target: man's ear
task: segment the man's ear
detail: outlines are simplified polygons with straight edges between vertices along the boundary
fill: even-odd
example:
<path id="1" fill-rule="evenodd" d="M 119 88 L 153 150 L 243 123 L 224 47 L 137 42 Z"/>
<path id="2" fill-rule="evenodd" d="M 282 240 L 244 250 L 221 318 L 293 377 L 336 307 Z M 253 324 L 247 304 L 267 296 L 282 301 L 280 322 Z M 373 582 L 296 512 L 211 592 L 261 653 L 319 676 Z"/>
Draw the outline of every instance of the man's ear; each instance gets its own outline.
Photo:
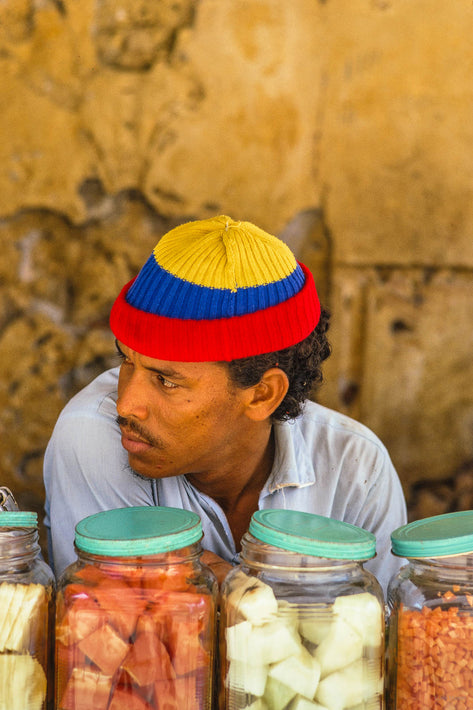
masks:
<path id="1" fill-rule="evenodd" d="M 250 396 L 247 403 L 246 413 L 248 417 L 254 421 L 263 421 L 269 418 L 277 408 L 283 400 L 289 388 L 289 381 L 285 372 L 276 366 L 267 370 L 257 384 L 247 389 Z"/>

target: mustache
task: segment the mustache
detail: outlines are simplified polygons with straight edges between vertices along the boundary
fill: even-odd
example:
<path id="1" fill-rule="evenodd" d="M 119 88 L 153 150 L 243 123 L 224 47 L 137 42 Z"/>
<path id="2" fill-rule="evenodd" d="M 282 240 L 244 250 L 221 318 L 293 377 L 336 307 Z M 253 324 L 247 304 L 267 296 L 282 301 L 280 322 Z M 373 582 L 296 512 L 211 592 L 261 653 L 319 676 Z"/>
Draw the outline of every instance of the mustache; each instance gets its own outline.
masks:
<path id="1" fill-rule="evenodd" d="M 151 435 L 139 424 L 133 420 L 127 418 L 119 415 L 116 417 L 116 421 L 119 426 L 137 435 L 147 443 L 157 448 L 163 448 L 163 442 L 159 439 Z"/>

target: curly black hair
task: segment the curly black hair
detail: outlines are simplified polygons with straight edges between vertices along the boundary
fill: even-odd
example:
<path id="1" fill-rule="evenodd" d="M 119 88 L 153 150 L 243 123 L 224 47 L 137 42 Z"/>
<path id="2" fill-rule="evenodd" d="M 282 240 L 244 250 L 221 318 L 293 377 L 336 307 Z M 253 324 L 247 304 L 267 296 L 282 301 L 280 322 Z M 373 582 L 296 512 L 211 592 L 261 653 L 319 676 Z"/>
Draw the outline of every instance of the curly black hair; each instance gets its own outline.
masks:
<path id="1" fill-rule="evenodd" d="M 244 388 L 257 384 L 268 369 L 277 366 L 285 372 L 289 381 L 289 388 L 284 399 L 272 415 L 272 419 L 278 421 L 293 419 L 300 414 L 304 401 L 308 398 L 315 386 L 321 385 L 323 377 L 321 363 L 329 357 L 331 350 L 326 334 L 329 327 L 330 313 L 323 307 L 317 327 L 303 341 L 282 350 L 275 352 L 238 359 L 228 362 L 230 379 L 236 386 Z"/>

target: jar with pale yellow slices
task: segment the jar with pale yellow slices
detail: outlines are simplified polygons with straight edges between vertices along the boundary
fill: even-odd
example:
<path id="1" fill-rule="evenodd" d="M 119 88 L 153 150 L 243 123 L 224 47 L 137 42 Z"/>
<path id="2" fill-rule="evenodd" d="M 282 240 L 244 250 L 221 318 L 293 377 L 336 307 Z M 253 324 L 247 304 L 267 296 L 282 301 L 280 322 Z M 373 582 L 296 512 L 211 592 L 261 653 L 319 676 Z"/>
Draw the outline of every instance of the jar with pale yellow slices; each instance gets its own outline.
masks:
<path id="1" fill-rule="evenodd" d="M 38 522 L 36 512 L 0 511 L 0 708 L 11 710 L 49 710 L 52 706 L 52 684 L 50 676 L 52 665 L 52 639 L 54 615 L 54 575 L 42 558 L 38 535 Z"/>

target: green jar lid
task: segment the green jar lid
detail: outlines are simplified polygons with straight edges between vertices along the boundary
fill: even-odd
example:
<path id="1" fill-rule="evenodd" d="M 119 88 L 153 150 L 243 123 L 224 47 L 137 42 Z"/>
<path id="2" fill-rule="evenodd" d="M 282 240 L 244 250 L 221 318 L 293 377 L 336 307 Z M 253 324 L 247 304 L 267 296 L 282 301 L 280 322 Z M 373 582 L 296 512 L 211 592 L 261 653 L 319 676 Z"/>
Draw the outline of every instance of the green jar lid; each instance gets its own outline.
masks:
<path id="1" fill-rule="evenodd" d="M 114 509 L 89 516 L 80 521 L 75 527 L 75 544 L 78 549 L 88 553 L 113 557 L 127 557 L 158 554 L 183 548 L 200 540 L 202 536 L 202 526 L 200 518 L 196 513 L 176 508 L 146 506 Z"/>
<path id="2" fill-rule="evenodd" d="M 408 558 L 416 558 L 448 556 L 473 552 L 473 511 L 461 511 L 426 518 L 401 526 L 391 534 L 392 552 L 396 555 Z"/>
<path id="3" fill-rule="evenodd" d="M 289 510 L 269 509 L 256 511 L 253 515 L 249 527 L 249 531 L 254 537 L 267 544 L 287 550 L 307 555 L 332 559 L 357 561 L 373 558 L 376 552 L 376 540 L 373 534 L 354 525 L 318 515 L 309 513 Z"/>
<path id="4" fill-rule="evenodd" d="M 36 528 L 38 524 L 38 518 L 37 513 L 33 512 L 19 511 L 0 511 L 0 527 L 5 527 L 12 528 L 16 527 L 27 528 Z"/>

